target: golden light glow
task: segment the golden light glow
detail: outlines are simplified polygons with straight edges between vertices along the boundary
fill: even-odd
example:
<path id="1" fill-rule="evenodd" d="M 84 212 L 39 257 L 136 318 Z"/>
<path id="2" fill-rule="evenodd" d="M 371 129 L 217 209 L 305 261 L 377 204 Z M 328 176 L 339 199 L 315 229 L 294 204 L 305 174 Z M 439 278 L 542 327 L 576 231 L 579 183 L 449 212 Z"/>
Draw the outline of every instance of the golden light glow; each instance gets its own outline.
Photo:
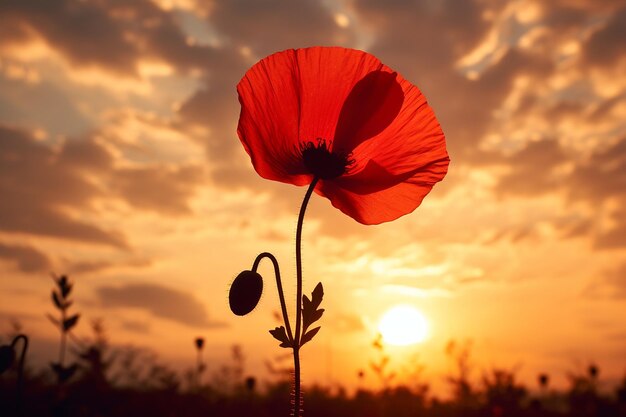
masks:
<path id="1" fill-rule="evenodd" d="M 428 337 L 428 323 L 424 315 L 417 309 L 409 305 L 398 305 L 388 310 L 381 318 L 379 322 L 378 329 L 382 336 L 384 342 L 391 345 L 404 346 L 422 342 Z"/>

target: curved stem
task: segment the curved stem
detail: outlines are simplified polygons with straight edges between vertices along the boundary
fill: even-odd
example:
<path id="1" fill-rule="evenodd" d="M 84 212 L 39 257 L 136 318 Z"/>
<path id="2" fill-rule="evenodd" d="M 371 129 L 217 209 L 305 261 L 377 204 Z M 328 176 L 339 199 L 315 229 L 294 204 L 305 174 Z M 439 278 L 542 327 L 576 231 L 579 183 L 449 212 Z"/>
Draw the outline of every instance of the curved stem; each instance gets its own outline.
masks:
<path id="1" fill-rule="evenodd" d="M 293 345 L 294 367 L 294 393 L 295 397 L 294 401 L 294 417 L 300 417 L 301 401 L 300 376 L 300 363 L 299 352 L 301 336 L 302 306 L 302 265 L 301 246 L 302 228 L 306 209 L 311 196 L 318 182 L 319 178 L 315 177 L 309 186 L 302 203 L 299 214 L 296 233 L 296 278 L 297 282 L 296 307 L 296 320 L 295 339 Z"/>
<path id="2" fill-rule="evenodd" d="M 256 272 L 261 260 L 264 258 L 268 258 L 273 263 L 275 274 L 277 286 L 278 293 L 280 301 L 283 319 L 289 339 L 293 344 L 293 340 L 294 340 L 287 311 L 284 295 L 281 278 L 279 266 L 277 259 L 271 253 L 267 252 L 263 252 L 257 256 L 253 264 L 252 268 L 252 272 Z"/>
<path id="3" fill-rule="evenodd" d="M 297 305 L 296 314 L 296 327 L 295 336 L 296 346 L 299 346 L 301 336 L 300 333 L 302 309 L 302 272 L 301 249 L 301 244 L 302 228 L 304 219 L 305 211 L 313 191 L 318 181 L 318 178 L 314 178 L 308 188 L 302 203 L 299 214 L 296 233 L 296 262 L 297 296 L 296 307 Z"/>
<path id="4" fill-rule="evenodd" d="M 20 356 L 20 360 L 18 365 L 17 384 L 16 403 L 17 415 L 21 415 L 21 400 L 23 389 L 23 376 L 25 360 L 26 354 L 28 349 L 29 341 L 27 336 L 23 334 L 18 334 L 13 340 L 11 345 L 14 350 L 15 346 L 19 340 L 22 340 L 22 351 Z"/>

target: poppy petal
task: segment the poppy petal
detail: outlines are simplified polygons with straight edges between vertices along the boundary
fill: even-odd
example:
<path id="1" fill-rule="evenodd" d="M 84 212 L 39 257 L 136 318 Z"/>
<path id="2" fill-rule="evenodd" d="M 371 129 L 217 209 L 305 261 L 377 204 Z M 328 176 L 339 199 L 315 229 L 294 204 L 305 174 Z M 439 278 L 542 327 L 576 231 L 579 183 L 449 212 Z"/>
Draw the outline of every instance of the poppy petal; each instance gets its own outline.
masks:
<path id="1" fill-rule="evenodd" d="M 359 195 L 375 193 L 408 180 L 419 181 L 420 183 L 433 185 L 440 181 L 445 177 L 449 163 L 449 159 L 446 155 L 440 159 L 428 161 L 425 165 L 415 167 L 412 171 L 399 174 L 393 174 L 372 160 L 369 161 L 366 167 L 355 175 L 341 177 L 333 180 L 334 185 Z"/>
<path id="2" fill-rule="evenodd" d="M 298 133 L 300 114 L 300 78 L 296 54 L 296 50 L 289 50 L 268 56 L 248 70 L 237 86 L 241 110 L 237 132 L 245 149 L 250 156 L 255 169 L 263 178 L 301 185 L 310 182 L 310 176 L 302 175 L 304 171 L 301 159 L 297 157 Z"/>
<path id="3" fill-rule="evenodd" d="M 297 50 L 302 92 L 301 97 L 300 140 L 305 141 L 320 138 L 331 141 L 335 138 L 340 115 L 349 96 L 357 84 L 372 72 L 384 70 L 384 65 L 375 57 L 362 51 L 337 47 L 311 47 Z"/>
<path id="4" fill-rule="evenodd" d="M 398 81 L 404 91 L 404 100 L 397 116 L 382 132 L 358 145 L 352 152 L 351 158 L 355 161 L 348 175 L 353 175 L 366 168 L 368 164 L 372 161 L 392 175 L 405 175 L 414 171 L 418 168 L 429 165 L 434 161 L 448 160 L 444 134 L 434 112 L 419 89 L 398 75 Z"/>
<path id="5" fill-rule="evenodd" d="M 435 183 L 424 181 L 423 172 L 419 172 L 411 177 L 390 187 L 386 187 L 372 193 L 364 194 L 349 190 L 340 186 L 334 181 L 323 181 L 315 188 L 317 193 L 328 198 L 334 206 L 360 223 L 367 225 L 373 225 L 391 221 L 414 211 L 421 203 L 424 198 L 431 190 Z M 439 165 L 438 169 L 443 168 Z"/>
<path id="6" fill-rule="evenodd" d="M 393 72 L 377 70 L 369 73 L 363 78 L 357 82 L 344 102 L 340 113 L 334 138 L 334 148 L 350 152 L 365 140 L 377 135 L 387 128 L 400 112 L 404 99 L 404 93 L 400 84 L 397 80 L 397 74 Z"/>
<path id="7" fill-rule="evenodd" d="M 248 71 L 237 86 L 241 107 L 238 134 L 257 172 L 264 178 L 300 185 L 308 183 L 313 179 L 307 172 L 297 151 L 302 143 L 320 138 L 331 142 L 337 130 L 338 121 L 345 102 L 357 83 L 374 71 L 391 71 L 372 55 L 356 50 L 337 47 L 313 47 L 280 52 L 263 59 Z M 353 118 L 343 116 L 344 125 L 348 127 L 357 125 Z M 378 132 L 381 127 L 371 127 L 371 123 L 366 126 L 365 132 Z M 380 78 L 372 83 L 377 86 L 383 81 L 390 85 L 389 79 Z M 387 116 L 382 122 L 388 123 L 391 117 Z M 367 118 L 361 117 L 363 123 L 367 122 Z"/>

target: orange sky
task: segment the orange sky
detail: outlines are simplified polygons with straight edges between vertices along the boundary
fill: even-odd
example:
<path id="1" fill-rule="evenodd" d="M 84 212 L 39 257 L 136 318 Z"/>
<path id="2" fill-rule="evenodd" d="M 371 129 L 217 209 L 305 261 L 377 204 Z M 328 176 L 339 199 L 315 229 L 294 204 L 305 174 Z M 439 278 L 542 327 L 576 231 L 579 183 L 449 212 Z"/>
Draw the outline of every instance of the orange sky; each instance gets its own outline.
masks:
<path id="1" fill-rule="evenodd" d="M 281 262 L 289 304 L 293 306 L 293 248 L 297 211 L 305 189 L 259 179 L 235 133 L 239 109 L 235 85 L 249 66 L 273 51 L 315 45 L 337 45 L 368 50 L 423 90 L 443 126 L 452 162 L 449 173 L 415 212 L 392 223 L 364 227 L 331 207 L 328 201 L 315 195 L 306 217 L 303 244 L 306 293 L 322 280 L 326 291 L 321 333 L 304 351 L 304 383 L 357 384 L 356 373 L 377 356 L 371 346 L 381 314 L 398 303 L 415 305 L 430 322 L 430 337 L 422 344 L 406 348 L 389 348 L 394 368 L 406 368 L 415 353 L 435 387 L 444 387 L 442 375 L 451 368 L 443 350 L 448 339 L 473 339 L 473 358 L 478 368 L 515 367 L 523 380 L 532 382 L 539 371 L 551 372 L 554 382 L 564 384 L 567 373 L 595 360 L 607 382 L 626 372 L 626 9 L 621 2 L 608 0 L 432 1 L 345 0 L 337 2 L 156 0 L 83 2 L 75 0 L 12 0 L 0 2 L 0 332 L 7 333 L 16 319 L 33 338 L 33 355 L 41 360 L 55 353 L 57 332 L 43 315 L 51 311 L 49 272 L 68 273 L 76 283 L 74 304 L 83 317 L 75 333 L 89 338 L 89 320 L 103 318 L 112 343 L 149 347 L 177 366 L 192 366 L 194 337 L 206 336 L 210 372 L 215 371 L 233 344 L 242 345 L 249 373 L 265 375 L 265 361 L 281 353 L 267 330 L 274 327 L 278 302 L 269 264 L 261 267 L 267 278 L 262 302 L 251 316 L 236 319 L 227 308 L 229 282 L 262 251 L 272 251 Z"/>

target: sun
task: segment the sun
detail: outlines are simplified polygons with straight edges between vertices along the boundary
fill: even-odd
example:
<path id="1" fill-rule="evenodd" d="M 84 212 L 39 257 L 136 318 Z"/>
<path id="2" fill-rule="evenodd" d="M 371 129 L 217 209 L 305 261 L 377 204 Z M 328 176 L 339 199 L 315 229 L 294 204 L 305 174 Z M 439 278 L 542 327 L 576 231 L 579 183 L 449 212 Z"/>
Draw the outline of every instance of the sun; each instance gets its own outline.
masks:
<path id="1" fill-rule="evenodd" d="M 417 309 L 409 305 L 397 305 L 384 313 L 379 322 L 378 329 L 382 336 L 384 342 L 391 345 L 404 346 L 422 342 L 427 338 L 429 329 L 428 323 L 424 315 Z"/>

